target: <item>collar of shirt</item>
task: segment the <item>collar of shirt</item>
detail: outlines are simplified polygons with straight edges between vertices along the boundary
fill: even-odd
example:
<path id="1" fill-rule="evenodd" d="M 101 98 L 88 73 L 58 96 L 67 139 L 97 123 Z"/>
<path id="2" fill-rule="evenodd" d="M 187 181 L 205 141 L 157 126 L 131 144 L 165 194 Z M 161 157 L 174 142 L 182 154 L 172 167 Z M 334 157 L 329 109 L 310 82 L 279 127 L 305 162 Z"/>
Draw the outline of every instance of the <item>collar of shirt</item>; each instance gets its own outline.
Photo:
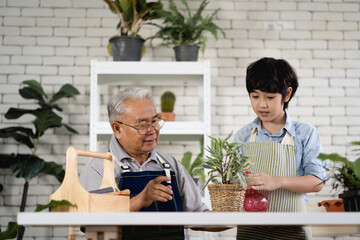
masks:
<path id="1" fill-rule="evenodd" d="M 110 151 L 114 154 L 115 158 L 115 161 L 120 161 L 124 164 L 127 164 L 128 161 L 132 161 L 136 162 L 139 166 L 140 168 L 140 164 L 126 152 L 118 142 L 115 136 L 113 134 L 110 141 Z M 143 164 L 144 165 L 149 162 L 152 161 L 157 162 L 155 163 L 160 164 L 159 160 L 157 158 L 155 150 L 153 150 L 150 154 L 148 158 Z"/>
<path id="2" fill-rule="evenodd" d="M 293 126 L 293 122 L 294 123 L 287 111 L 286 109 L 285 111 L 286 117 L 286 121 L 284 126 L 279 132 L 272 134 L 269 133 L 266 129 L 262 128 L 261 121 L 259 117 L 256 117 L 252 124 L 254 128 L 255 126 L 259 132 L 260 131 L 264 134 L 268 136 L 276 137 L 280 137 L 285 135 L 285 131 L 289 132 L 292 136 L 295 136 L 295 130 Z"/>

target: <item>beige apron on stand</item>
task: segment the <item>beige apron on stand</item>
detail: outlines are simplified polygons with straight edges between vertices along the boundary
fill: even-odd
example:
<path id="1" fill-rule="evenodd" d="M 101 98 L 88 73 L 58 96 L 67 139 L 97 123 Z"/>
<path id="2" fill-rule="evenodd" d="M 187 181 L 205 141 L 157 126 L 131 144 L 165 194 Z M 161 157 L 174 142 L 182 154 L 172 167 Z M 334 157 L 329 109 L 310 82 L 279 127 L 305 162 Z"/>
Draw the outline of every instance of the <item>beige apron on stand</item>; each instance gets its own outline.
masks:
<path id="1" fill-rule="evenodd" d="M 297 177 L 296 162 L 296 156 L 294 142 L 294 138 L 287 131 L 281 143 L 271 142 L 255 142 L 257 132 L 257 128 L 254 128 L 249 141 L 246 146 L 246 155 L 251 157 L 253 164 L 250 169 L 251 172 L 262 172 L 272 176 Z M 298 193 L 282 189 L 278 189 L 273 191 L 258 191 L 267 195 L 269 202 L 268 212 L 306 212 L 305 204 L 301 193 Z M 306 239 L 311 239 L 311 233 L 309 228 L 304 228 L 306 235 Z M 242 234 L 238 229 L 238 235 Z"/>

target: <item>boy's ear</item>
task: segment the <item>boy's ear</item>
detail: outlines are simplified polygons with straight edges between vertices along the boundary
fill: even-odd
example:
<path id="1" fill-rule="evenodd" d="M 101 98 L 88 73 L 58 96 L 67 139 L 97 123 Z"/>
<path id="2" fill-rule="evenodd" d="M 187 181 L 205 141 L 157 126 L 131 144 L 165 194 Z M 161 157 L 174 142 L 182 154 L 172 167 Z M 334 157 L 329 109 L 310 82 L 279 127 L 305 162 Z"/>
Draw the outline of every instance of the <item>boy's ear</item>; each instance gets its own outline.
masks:
<path id="1" fill-rule="evenodd" d="M 290 99 L 292 92 L 292 87 L 288 87 L 286 96 L 284 102 L 288 102 Z"/>

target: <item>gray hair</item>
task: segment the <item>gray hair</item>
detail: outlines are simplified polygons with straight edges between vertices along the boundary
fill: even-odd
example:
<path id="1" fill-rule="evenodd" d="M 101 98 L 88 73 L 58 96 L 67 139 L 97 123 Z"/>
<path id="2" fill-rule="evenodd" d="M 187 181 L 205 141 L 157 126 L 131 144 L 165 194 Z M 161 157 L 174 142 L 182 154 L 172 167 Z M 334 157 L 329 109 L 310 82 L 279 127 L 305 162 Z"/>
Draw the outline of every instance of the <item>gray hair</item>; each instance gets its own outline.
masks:
<path id="1" fill-rule="evenodd" d="M 155 105 L 154 100 L 151 94 L 148 90 L 140 88 L 130 88 L 120 91 L 115 95 L 111 98 L 107 105 L 109 121 L 110 125 L 116 116 L 125 114 L 125 102 L 129 100 L 138 99 L 142 99 L 147 98 L 151 100 L 155 107 Z"/>

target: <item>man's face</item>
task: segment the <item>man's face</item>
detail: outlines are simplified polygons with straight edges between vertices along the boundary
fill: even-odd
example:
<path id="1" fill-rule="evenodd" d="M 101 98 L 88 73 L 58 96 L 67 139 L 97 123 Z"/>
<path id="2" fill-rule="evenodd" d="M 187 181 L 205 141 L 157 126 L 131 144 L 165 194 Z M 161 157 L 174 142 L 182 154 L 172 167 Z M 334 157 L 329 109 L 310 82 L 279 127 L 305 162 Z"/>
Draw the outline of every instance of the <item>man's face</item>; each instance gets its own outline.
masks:
<path id="1" fill-rule="evenodd" d="M 116 123 L 113 122 L 113 130 L 117 139 L 120 144 L 129 155 L 135 158 L 142 155 L 147 156 L 151 151 L 155 149 L 159 136 L 159 131 L 157 131 L 153 128 L 150 128 L 144 135 L 140 135 L 137 130 L 128 126 L 122 124 Z M 153 104 L 150 99 L 144 98 L 146 99 L 140 99 L 130 100 L 125 102 L 126 110 L 124 115 L 115 117 L 114 121 L 120 121 L 124 123 L 138 128 L 142 124 L 152 123 L 159 118 L 155 108 Z"/>

